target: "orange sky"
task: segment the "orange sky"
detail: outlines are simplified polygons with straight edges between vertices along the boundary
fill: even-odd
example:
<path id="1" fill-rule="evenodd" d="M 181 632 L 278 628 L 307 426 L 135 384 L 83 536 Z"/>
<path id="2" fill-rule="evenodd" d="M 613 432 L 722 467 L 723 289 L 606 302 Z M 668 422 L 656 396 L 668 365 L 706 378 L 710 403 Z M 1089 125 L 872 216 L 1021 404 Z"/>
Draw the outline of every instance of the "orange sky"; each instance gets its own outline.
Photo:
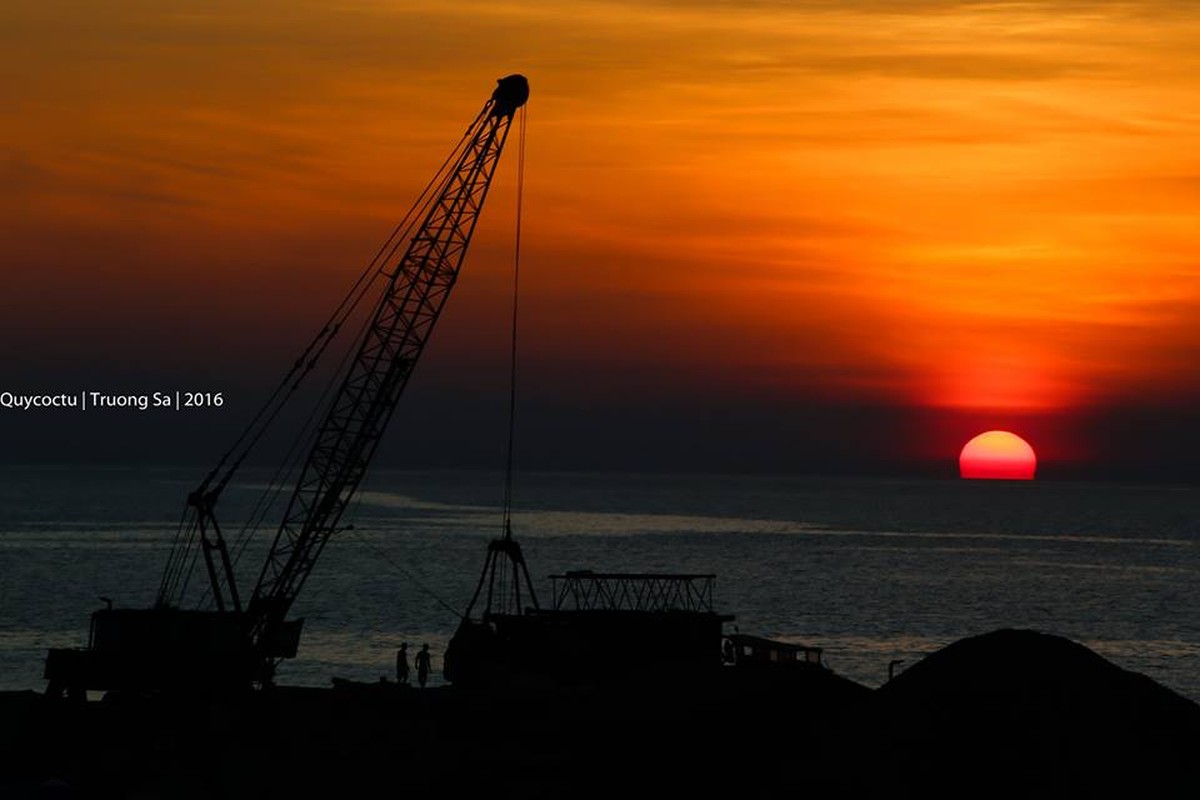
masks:
<path id="1" fill-rule="evenodd" d="M 142 358 L 193 366 L 208 362 L 213 349 L 244 348 L 246 329 L 261 325 L 262 363 L 276 365 L 320 316 L 414 197 L 501 75 L 520 70 L 531 82 L 524 250 L 526 363 L 593 397 L 741 394 L 903 406 L 975 414 L 1064 414 L 1138 397 L 1174 402 L 1194 389 L 1200 280 L 1195 249 L 1200 193 L 1200 10 L 1179 2 L 694 2 L 344 2 L 60 2 L 9 2 L 0 9 L 0 186 L 5 312 L 18 337 L 42 339 L 37 348 L 6 351 L 11 362 L 91 353 L 95 357 L 153 338 Z M 442 365 L 480 365 L 503 356 L 504 292 L 511 260 L 515 152 L 509 152 L 435 350 Z M 63 324 L 44 330 L 48 308 Z"/>

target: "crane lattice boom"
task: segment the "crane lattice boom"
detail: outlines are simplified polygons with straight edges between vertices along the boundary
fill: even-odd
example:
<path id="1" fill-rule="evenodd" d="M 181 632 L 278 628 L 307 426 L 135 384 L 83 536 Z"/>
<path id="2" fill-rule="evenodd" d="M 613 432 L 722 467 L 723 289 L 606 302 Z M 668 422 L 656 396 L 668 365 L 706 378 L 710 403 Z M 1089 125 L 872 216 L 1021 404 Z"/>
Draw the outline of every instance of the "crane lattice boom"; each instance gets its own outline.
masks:
<path id="1" fill-rule="evenodd" d="M 504 78 L 467 134 L 467 146 L 449 172 L 425 217 L 393 271 L 353 362 L 321 426 L 248 606 L 255 642 L 270 637 L 271 629 L 282 621 L 359 484 L 378 442 L 457 278 L 509 130 L 513 112 L 525 101 L 529 88 L 521 76 Z"/>

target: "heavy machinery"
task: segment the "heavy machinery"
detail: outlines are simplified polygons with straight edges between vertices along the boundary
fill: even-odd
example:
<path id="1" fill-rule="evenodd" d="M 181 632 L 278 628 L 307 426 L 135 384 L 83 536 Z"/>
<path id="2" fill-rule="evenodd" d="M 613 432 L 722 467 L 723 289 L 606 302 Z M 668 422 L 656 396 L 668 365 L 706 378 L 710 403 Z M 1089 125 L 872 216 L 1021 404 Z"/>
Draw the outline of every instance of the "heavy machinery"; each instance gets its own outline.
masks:
<path id="1" fill-rule="evenodd" d="M 81 695 L 85 690 L 231 690 L 271 684 L 278 662 L 296 654 L 302 621 L 286 617 L 325 546 L 339 529 L 339 523 L 366 470 L 459 273 L 514 118 L 529 96 L 528 83 L 521 74 L 499 79 L 497 87 L 414 206 L 231 449 L 191 495 L 152 608 L 104 608 L 93 613 L 87 648 L 50 650 L 46 662 L 47 694 Z M 351 350 L 352 356 L 329 385 L 335 387 L 312 433 L 307 454 L 253 591 L 247 599 L 239 592 L 234 565 L 241 548 L 227 544 L 216 514 L 219 497 L 247 456 L 373 286 L 381 283 L 383 287 Z M 189 578 L 200 560 L 208 579 L 199 608 L 183 608 Z"/>
<path id="2" fill-rule="evenodd" d="M 602 573 L 584 569 L 551 576 L 551 606 L 538 606 L 516 541 L 507 534 L 492 542 L 478 590 L 448 647 L 444 660 L 445 678 L 459 685 L 611 683 L 712 678 L 721 665 L 722 625 L 735 617 L 714 611 L 714 574 Z M 486 586 L 486 600 L 478 617 L 472 614 Z M 522 577 L 531 604 L 520 606 Z"/>

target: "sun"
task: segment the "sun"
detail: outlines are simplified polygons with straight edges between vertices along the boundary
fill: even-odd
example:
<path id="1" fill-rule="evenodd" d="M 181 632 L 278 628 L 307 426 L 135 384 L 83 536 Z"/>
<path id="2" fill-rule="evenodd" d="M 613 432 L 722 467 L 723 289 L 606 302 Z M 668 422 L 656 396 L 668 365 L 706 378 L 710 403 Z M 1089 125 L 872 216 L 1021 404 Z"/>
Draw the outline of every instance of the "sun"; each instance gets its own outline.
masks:
<path id="1" fill-rule="evenodd" d="M 1033 480 L 1036 471 L 1037 459 L 1034 450 L 1023 438 L 1007 431 L 994 430 L 979 434 L 965 444 L 959 456 L 960 474 L 963 479 L 990 479 Z"/>

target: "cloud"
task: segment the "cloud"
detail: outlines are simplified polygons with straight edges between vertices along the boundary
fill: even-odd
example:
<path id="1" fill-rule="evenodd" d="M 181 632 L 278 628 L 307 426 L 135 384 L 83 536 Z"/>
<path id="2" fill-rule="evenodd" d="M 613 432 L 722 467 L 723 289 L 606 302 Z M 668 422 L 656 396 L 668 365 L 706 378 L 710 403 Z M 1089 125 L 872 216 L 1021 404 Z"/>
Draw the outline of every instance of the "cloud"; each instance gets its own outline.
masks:
<path id="1" fill-rule="evenodd" d="M 1196 165 L 1196 4 L 1069 2 L 483 2 L 57 2 L 0 8 L 2 116 L 0 177 L 10 213 L 0 246 L 36 247 L 39 268 L 14 318 L 32 317 L 39 291 L 67 308 L 63 340 L 97 328 L 97 296 L 200 296 L 235 329 L 317 317 L 334 270 L 364 252 L 421 185 L 500 75 L 520 68 L 532 78 L 525 234 L 533 350 L 547 368 L 541 392 L 581 392 L 581 386 L 634 402 L 640 390 L 679 400 L 698 395 L 863 396 L 903 404 L 929 397 L 929 387 L 978 363 L 1021 372 L 1028 388 L 1064 397 L 1150 384 L 1167 394 L 1195 341 L 1194 219 L 1200 203 Z M 510 262 L 512 163 L 502 168 L 455 304 L 463 326 L 441 339 L 447 372 L 465 376 L 491 352 L 480 325 Z M 282 289 L 265 306 L 246 289 Z"/>

